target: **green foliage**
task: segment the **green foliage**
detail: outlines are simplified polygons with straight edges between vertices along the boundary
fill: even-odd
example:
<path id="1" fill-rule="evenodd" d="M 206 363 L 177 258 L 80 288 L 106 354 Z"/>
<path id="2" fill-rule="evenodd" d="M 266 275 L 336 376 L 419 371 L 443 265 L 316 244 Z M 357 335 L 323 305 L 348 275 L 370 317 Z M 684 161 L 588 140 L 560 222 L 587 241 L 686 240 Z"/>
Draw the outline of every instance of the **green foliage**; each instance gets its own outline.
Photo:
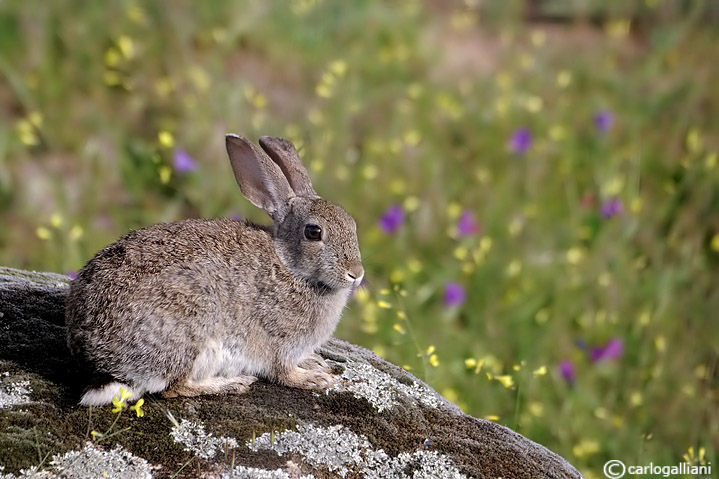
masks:
<path id="1" fill-rule="evenodd" d="M 111 3 L 47 2 L 41 10 L 30 2 L 11 1 L 0 4 L 0 189 L 0 265 L 66 272 L 79 269 L 95 252 L 131 228 L 186 217 L 236 215 L 267 221 L 239 195 L 224 154 L 224 132 L 288 137 L 299 147 L 321 195 L 340 203 L 357 218 L 369 286 L 356 294 L 336 335 L 370 347 L 393 362 L 405 365 L 471 414 L 500 421 L 567 457 L 589 477 L 597 477 L 608 458 L 636 464 L 676 464 L 687 450 L 715 464 L 719 437 L 719 335 L 717 331 L 719 243 L 719 129 L 716 49 L 715 6 L 704 2 L 644 1 L 603 8 L 604 2 L 546 2 L 546 14 L 565 23 L 525 22 L 513 1 L 448 3 L 306 0 L 258 2 L 148 2 L 126 0 Z M 394 204 L 405 213 L 395 232 L 387 233 L 377 221 Z M 465 300 L 447 307 L 444 295 L 448 282 L 464 290 Z M 190 153 L 197 167 L 184 169 L 176 163 L 178 148 Z M 570 384 L 558 370 L 561 361 L 571 361 L 577 377 Z M 458 232 L 460 218 L 476 220 L 477 231 Z M 593 362 L 610 339 L 622 347 Z M 515 141 L 521 127 L 532 137 L 523 147 Z"/>

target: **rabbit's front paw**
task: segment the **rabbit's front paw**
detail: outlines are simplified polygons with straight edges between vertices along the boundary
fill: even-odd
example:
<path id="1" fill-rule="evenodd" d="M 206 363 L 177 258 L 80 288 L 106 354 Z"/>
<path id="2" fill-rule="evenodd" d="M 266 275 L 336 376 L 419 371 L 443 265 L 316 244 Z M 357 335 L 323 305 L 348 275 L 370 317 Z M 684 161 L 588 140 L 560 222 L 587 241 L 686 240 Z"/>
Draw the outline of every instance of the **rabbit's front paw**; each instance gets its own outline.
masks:
<path id="1" fill-rule="evenodd" d="M 285 373 L 279 378 L 279 382 L 287 386 L 305 389 L 324 389 L 333 385 L 339 381 L 338 377 L 320 370 L 309 370 L 298 367 L 295 368 Z"/>
<path id="2" fill-rule="evenodd" d="M 327 362 L 319 355 L 315 353 L 313 353 L 299 363 L 299 367 L 306 370 L 315 371 L 323 371 L 327 373 L 331 373 L 331 368 Z"/>

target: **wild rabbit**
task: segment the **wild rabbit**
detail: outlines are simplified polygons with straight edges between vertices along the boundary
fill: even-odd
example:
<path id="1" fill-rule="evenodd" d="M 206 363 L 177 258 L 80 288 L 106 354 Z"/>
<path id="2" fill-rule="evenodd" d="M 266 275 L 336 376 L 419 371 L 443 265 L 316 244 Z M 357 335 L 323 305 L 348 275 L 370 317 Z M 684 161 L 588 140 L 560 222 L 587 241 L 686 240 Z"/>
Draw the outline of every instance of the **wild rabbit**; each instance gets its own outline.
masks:
<path id="1" fill-rule="evenodd" d="M 339 206 L 318 197 L 291 141 L 263 136 L 259 141 L 262 150 L 243 137 L 226 135 L 226 146 L 233 172 L 243 195 L 273 219 L 272 228 L 230 219 L 195 219 L 156 225 L 131 232 L 96 254 L 71 284 L 66 310 L 67 342 L 73 354 L 94 373 L 93 382 L 79 401 L 84 405 L 106 405 L 125 388 L 136 400 L 146 393 L 161 393 L 166 397 L 245 392 L 258 376 L 291 387 L 313 389 L 326 387 L 336 382 L 325 362 L 313 351 L 332 335 L 353 288 L 359 286 L 364 276 L 354 219 Z"/>

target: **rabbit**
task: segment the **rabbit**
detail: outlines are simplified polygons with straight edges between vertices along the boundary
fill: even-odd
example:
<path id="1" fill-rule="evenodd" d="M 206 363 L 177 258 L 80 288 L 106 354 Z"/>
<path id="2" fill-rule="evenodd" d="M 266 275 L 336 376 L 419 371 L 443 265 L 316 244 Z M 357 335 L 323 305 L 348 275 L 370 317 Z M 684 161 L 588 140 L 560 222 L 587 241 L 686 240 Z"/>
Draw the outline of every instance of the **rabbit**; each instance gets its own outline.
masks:
<path id="1" fill-rule="evenodd" d="M 292 142 L 280 138 L 260 137 L 261 149 L 243 137 L 226 134 L 226 147 L 234 175 L 244 197 L 267 213 L 274 222 L 272 228 L 234 219 L 191 219 L 134 230 L 97 253 L 71 282 L 66 309 L 67 343 L 73 355 L 95 374 L 81 398 L 80 405 L 107 405 L 124 389 L 127 398 L 138 399 L 146 393 L 160 393 L 165 397 L 244 393 L 258 377 L 286 386 L 309 389 L 327 388 L 338 380 L 315 350 L 332 335 L 353 290 L 361 284 L 364 274 L 354 219 L 343 208 L 318 196 Z"/>

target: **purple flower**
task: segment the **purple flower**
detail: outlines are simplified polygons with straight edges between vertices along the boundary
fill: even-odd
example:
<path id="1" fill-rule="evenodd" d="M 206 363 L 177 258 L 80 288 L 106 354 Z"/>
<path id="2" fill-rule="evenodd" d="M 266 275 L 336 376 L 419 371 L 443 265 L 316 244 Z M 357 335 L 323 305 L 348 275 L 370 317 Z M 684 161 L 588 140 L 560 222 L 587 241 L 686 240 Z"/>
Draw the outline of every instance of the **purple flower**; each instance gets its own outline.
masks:
<path id="1" fill-rule="evenodd" d="M 513 152 L 517 154 L 523 154 L 527 152 L 531 146 L 532 142 L 532 136 L 530 131 L 526 127 L 522 127 L 515 130 L 512 135 L 510 141 L 510 147 Z"/>
<path id="2" fill-rule="evenodd" d="M 621 339 L 613 338 L 603 346 L 593 347 L 589 357 L 593 362 L 597 362 L 610 359 L 616 359 L 622 356 L 623 352 L 623 343 Z"/>
<path id="3" fill-rule="evenodd" d="M 67 277 L 68 276 L 73 280 L 77 278 L 77 272 L 73 271 L 70 271 L 66 272 Z"/>
<path id="4" fill-rule="evenodd" d="M 459 284 L 455 282 L 449 282 L 445 285 L 443 301 L 445 306 L 449 307 L 458 306 L 465 302 L 466 296 L 464 288 Z"/>
<path id="5" fill-rule="evenodd" d="M 605 133 L 612 127 L 614 119 L 613 115 L 610 111 L 606 110 L 601 110 L 595 114 L 594 118 L 594 122 L 595 126 L 601 133 Z"/>
<path id="6" fill-rule="evenodd" d="M 616 198 L 611 198 L 613 199 L 607 201 L 602 204 L 601 209 L 601 215 L 605 218 L 610 218 L 618 215 L 622 213 L 623 209 L 623 205 L 620 199 Z"/>
<path id="7" fill-rule="evenodd" d="M 175 148 L 173 156 L 173 166 L 175 170 L 179 173 L 185 173 L 192 172 L 196 170 L 197 166 L 196 162 L 193 157 L 188 154 L 185 150 L 180 148 Z"/>
<path id="8" fill-rule="evenodd" d="M 563 378 L 569 385 L 573 385 L 576 377 L 576 372 L 575 368 L 573 364 L 570 360 L 565 360 L 560 363 L 558 369 L 560 374 Z"/>
<path id="9" fill-rule="evenodd" d="M 457 223 L 457 231 L 459 236 L 466 236 L 478 233 L 479 231 L 479 225 L 476 220 L 473 214 L 469 211 L 464 211 L 461 215 Z"/>
<path id="10" fill-rule="evenodd" d="M 397 231 L 404 221 L 405 214 L 401 206 L 396 204 L 389 207 L 380 218 L 378 223 L 380 228 L 387 234 L 391 234 Z"/>

